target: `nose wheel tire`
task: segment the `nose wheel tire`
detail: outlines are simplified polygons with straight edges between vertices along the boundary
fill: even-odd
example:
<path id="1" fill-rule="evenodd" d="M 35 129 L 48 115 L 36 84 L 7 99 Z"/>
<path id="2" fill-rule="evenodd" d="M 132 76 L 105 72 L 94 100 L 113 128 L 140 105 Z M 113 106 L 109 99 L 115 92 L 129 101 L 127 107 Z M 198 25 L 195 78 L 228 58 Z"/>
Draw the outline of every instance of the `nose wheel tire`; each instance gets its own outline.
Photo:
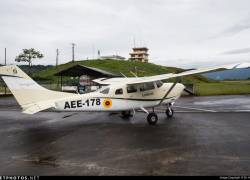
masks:
<path id="1" fill-rule="evenodd" d="M 166 114 L 168 118 L 172 118 L 174 114 L 174 110 L 172 108 L 168 108 L 166 111 Z"/>
<path id="2" fill-rule="evenodd" d="M 156 113 L 149 113 L 147 117 L 148 124 L 151 125 L 156 125 L 158 121 L 158 117 Z"/>

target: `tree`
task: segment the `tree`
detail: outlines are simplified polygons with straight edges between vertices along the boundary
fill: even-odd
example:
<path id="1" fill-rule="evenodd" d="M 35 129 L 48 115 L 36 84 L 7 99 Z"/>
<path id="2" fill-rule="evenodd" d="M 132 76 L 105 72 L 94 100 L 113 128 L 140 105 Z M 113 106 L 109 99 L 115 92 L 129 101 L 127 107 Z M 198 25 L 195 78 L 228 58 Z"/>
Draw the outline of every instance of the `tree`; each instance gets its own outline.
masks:
<path id="1" fill-rule="evenodd" d="M 15 61 L 20 62 L 28 62 L 29 64 L 29 73 L 32 65 L 32 59 L 36 59 L 38 58 L 40 59 L 44 57 L 44 55 L 38 51 L 37 51 L 33 48 L 29 49 L 23 49 L 23 53 L 19 54 L 15 59 Z"/>

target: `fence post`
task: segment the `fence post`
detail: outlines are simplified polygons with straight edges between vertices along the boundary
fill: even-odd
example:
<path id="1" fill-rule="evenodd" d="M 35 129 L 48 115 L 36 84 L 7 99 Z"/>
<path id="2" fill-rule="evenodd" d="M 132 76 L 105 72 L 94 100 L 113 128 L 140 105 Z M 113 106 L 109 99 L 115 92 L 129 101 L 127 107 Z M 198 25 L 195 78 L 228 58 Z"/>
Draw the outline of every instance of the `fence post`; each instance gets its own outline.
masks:
<path id="1" fill-rule="evenodd" d="M 7 64 L 6 51 L 6 47 L 5 50 L 5 67 Z M 5 95 L 7 94 L 7 88 L 5 83 L 4 82 Z"/>

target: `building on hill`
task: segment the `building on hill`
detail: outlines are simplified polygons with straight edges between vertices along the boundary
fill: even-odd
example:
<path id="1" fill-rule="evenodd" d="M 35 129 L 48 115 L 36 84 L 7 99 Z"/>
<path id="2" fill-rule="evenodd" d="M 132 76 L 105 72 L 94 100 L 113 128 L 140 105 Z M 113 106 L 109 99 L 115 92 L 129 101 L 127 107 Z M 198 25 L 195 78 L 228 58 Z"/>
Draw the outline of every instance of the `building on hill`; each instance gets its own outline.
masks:
<path id="1" fill-rule="evenodd" d="M 130 60 L 133 61 L 146 62 L 147 64 L 149 59 L 148 56 L 149 56 L 148 51 L 149 49 L 146 47 L 135 47 L 134 49 L 133 47 L 133 51 L 134 52 L 130 53 Z"/>
<path id="2" fill-rule="evenodd" d="M 126 58 L 118 55 L 112 55 L 110 56 L 100 56 L 100 59 L 105 60 L 105 59 L 116 60 L 126 60 Z"/>

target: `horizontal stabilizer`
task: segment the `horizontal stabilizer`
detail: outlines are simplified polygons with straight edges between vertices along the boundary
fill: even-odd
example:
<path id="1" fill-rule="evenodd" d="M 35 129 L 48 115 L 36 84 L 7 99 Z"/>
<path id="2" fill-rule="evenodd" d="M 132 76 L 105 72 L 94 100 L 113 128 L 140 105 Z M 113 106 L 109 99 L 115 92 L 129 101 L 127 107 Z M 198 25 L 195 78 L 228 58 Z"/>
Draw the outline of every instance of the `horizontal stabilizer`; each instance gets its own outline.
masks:
<path id="1" fill-rule="evenodd" d="M 54 102 L 48 101 L 43 101 L 45 102 L 40 102 L 32 104 L 30 104 L 28 105 L 23 107 L 23 111 L 22 112 L 26 114 L 34 114 L 41 111 L 51 108 L 55 107 Z"/>

